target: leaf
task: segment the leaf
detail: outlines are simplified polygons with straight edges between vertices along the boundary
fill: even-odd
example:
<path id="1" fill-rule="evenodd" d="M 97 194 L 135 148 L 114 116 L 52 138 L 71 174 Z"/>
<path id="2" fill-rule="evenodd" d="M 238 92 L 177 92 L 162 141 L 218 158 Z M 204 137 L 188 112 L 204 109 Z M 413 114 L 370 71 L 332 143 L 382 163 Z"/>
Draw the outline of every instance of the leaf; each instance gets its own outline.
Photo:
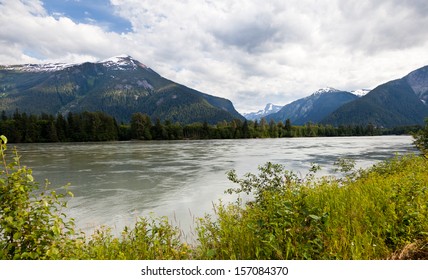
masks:
<path id="1" fill-rule="evenodd" d="M 13 239 L 16 240 L 21 239 L 19 238 L 23 235 L 19 232 L 17 232 L 13 235 Z"/>
<path id="2" fill-rule="evenodd" d="M 314 220 L 320 220 L 321 218 L 321 217 L 311 214 L 308 216 Z"/>
<path id="3" fill-rule="evenodd" d="M 0 137 L 3 143 L 6 144 L 7 144 L 8 141 L 6 136 L 2 135 Z"/>
<path id="4" fill-rule="evenodd" d="M 211 258 L 215 256 L 216 252 L 216 250 L 214 249 L 209 249 L 207 252 L 207 257 Z"/>
<path id="5" fill-rule="evenodd" d="M 60 229 L 56 226 L 52 226 L 51 229 L 55 236 L 56 234 L 56 236 L 60 235 Z"/>
<path id="6" fill-rule="evenodd" d="M 9 216 L 4 219 L 10 224 L 13 224 L 13 220 L 14 222 L 13 217 Z"/>
<path id="7" fill-rule="evenodd" d="M 34 180 L 33 176 L 31 174 L 27 174 L 27 179 L 31 182 L 35 181 Z"/>

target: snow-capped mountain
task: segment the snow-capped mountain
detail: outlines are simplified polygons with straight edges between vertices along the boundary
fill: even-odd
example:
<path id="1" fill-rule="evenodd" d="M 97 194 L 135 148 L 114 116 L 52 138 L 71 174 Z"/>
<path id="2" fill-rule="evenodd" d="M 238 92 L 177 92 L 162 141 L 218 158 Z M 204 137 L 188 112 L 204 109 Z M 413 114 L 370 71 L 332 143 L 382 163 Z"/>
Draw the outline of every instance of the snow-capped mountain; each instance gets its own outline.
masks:
<path id="1" fill-rule="evenodd" d="M 256 112 L 246 113 L 242 115 L 248 120 L 259 120 L 264 117 L 270 114 L 272 114 L 277 112 L 284 106 L 273 105 L 275 104 L 269 103 L 268 103 L 263 110 L 260 110 Z"/>
<path id="2" fill-rule="evenodd" d="M 284 106 L 283 108 L 276 113 L 266 116 L 267 121 L 271 119 L 284 122 L 286 119 L 290 119 L 293 124 L 302 125 L 308 122 L 318 123 L 325 117 L 341 106 L 358 98 L 357 96 L 349 92 L 338 90 L 330 87 L 326 87 L 318 90 L 309 96 L 302 98 Z"/>
<path id="3" fill-rule="evenodd" d="M 200 122 L 217 123 L 225 120 L 244 119 L 234 108 L 233 104 L 229 100 L 206 94 L 164 78 L 154 71 L 128 55 L 120 55 L 96 62 L 87 62 L 79 64 L 56 63 L 42 64 L 30 64 L 7 66 L 0 66 L 0 110 L 12 115 L 17 109 L 28 114 L 38 114 L 45 113 L 55 115 L 59 114 L 66 115 L 71 112 L 100 111 L 115 117 L 118 122 L 129 122 L 133 113 L 141 113 L 149 115 L 153 119 L 168 120 L 172 122 L 189 123 Z"/>
<path id="4" fill-rule="evenodd" d="M 14 65 L 4 66 L 4 70 L 10 70 L 26 72 L 53 72 L 63 70 L 75 66 L 80 65 L 77 63 L 48 63 L 44 64 L 30 64 Z M 117 70 L 128 70 L 132 69 L 135 70 L 139 67 L 148 68 L 147 66 L 134 59 L 131 56 L 124 54 L 116 56 L 96 62 L 112 69 Z"/>

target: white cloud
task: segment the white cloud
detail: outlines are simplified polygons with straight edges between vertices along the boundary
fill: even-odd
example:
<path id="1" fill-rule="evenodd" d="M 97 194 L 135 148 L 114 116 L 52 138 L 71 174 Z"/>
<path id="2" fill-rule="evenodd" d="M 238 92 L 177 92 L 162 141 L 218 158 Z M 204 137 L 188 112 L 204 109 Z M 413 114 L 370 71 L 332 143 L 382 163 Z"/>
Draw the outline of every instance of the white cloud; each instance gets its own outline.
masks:
<path id="1" fill-rule="evenodd" d="M 200 0 L 172 1 L 111 0 L 116 14 L 129 20 L 132 25 L 132 31 L 125 34 L 110 33 L 95 23 L 91 24 L 77 23 L 63 16 L 48 15 L 39 1 L 3 1 L 1 5 L 0 30 L 1 63 L 20 63 L 41 60 L 74 62 L 85 60 L 96 60 L 122 53 L 129 53 L 165 77 L 207 93 L 231 99 L 239 110 L 244 111 L 261 109 L 268 102 L 284 104 L 307 95 L 321 87 L 328 86 L 346 90 L 373 87 L 388 80 L 398 78 L 419 67 L 428 64 L 428 30 L 423 26 L 428 26 L 428 2 L 423 0 L 407 1 L 390 0 L 326 1 L 303 0 L 281 1 L 219 1 Z"/>
<path id="2" fill-rule="evenodd" d="M 3 54 L 0 58 L 2 59 L 2 63 L 20 63 L 29 61 L 21 61 L 25 56 L 26 51 L 36 56 L 29 62 L 34 62 L 35 58 L 44 61 L 55 61 L 68 58 L 80 61 L 89 57 L 93 58 L 111 54 L 111 52 L 120 52 L 125 44 L 126 47 L 126 40 L 119 34 L 106 32 L 101 28 L 97 26 L 88 24 L 76 23 L 66 17 L 55 17 L 47 15 L 43 7 L 39 1 L 2 1 L 0 5 L 2 15 L 0 18 L 0 44 L 2 49 L 6 49 L 7 55 Z"/>

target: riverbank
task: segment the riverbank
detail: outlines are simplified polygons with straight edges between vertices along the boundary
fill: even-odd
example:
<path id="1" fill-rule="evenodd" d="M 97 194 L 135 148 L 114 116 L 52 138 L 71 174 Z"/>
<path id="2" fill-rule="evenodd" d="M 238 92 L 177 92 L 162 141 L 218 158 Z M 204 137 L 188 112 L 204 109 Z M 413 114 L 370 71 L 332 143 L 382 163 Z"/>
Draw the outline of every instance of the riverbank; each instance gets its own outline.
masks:
<path id="1" fill-rule="evenodd" d="M 196 221 L 195 230 L 197 241 L 193 246 L 182 241 L 180 229 L 171 225 L 167 218 L 142 218 L 131 228 L 125 228 L 120 237 L 115 237 L 108 228 L 98 230 L 91 236 L 85 236 L 74 230 L 71 223 L 61 215 L 65 206 L 57 192 L 46 192 L 33 199 L 28 196 L 36 187 L 31 170 L 20 167 L 17 157 L 14 164 L 5 164 L 1 173 L 1 186 L 3 201 L 0 214 L 2 218 L 0 259 L 368 259 L 428 259 L 427 245 L 428 241 L 428 188 L 428 160 L 422 156 L 411 155 L 383 161 L 365 170 L 354 170 L 349 162 L 341 162 L 338 166 L 345 174 L 337 178 L 331 176 L 319 178 L 310 175 L 318 169 L 314 166 L 306 178 L 284 169 L 281 165 L 269 163 L 260 167 L 259 174 L 247 174 L 242 179 L 232 172 L 228 177 L 239 186 L 235 191 L 253 191 L 255 200 L 245 204 L 239 201 L 215 206 L 215 215 L 202 217 Z M 2 155 L 6 152 L 2 144 Z"/>
<path id="2" fill-rule="evenodd" d="M 257 167 L 269 161 L 283 165 L 287 169 L 304 175 L 313 163 L 319 164 L 322 169 L 317 172 L 317 176 L 334 175 L 334 161 L 344 157 L 355 160 L 357 167 L 365 168 L 397 154 L 403 155 L 417 151 L 412 144 L 413 138 L 409 136 L 371 136 L 367 137 L 340 137 L 215 140 L 169 141 L 138 141 L 126 142 L 17 144 L 22 164 L 32 168 L 35 180 L 42 182 L 48 178 L 53 188 L 69 184 L 74 196 L 69 202 L 65 214 L 76 219 L 76 226 L 90 235 L 94 229 L 102 225 L 111 226 L 117 237 L 125 226 L 133 226 L 139 216 L 148 216 L 153 213 L 157 216 L 166 216 L 189 235 L 194 227 L 194 217 L 200 217 L 207 213 L 213 214 L 212 205 L 220 200 L 224 202 L 233 202 L 236 198 L 223 192 L 234 185 L 227 178 L 226 173 L 233 168 L 241 175 L 250 172 L 257 172 Z"/>

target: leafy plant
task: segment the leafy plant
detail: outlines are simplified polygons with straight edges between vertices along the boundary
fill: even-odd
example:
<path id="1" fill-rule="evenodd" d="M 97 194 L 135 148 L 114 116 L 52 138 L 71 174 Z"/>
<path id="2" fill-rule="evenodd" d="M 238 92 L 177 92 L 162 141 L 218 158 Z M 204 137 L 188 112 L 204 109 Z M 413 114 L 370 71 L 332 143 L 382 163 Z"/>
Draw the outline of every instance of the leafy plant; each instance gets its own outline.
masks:
<path id="1" fill-rule="evenodd" d="M 427 157 L 428 157 L 428 117 L 425 121 L 425 127 L 417 132 L 418 133 L 413 134 L 413 136 L 415 139 L 414 143 L 419 150 Z"/>
<path id="2" fill-rule="evenodd" d="M 12 163 L 7 164 L 7 138 L 2 135 L 0 142 L 0 156 L 3 163 L 3 168 L 0 172 L 0 259 L 40 259 L 55 255 L 59 252 L 59 244 L 63 243 L 66 238 L 74 235 L 74 224 L 73 220 L 66 220 L 66 217 L 62 210 L 66 205 L 64 198 L 65 194 L 60 194 L 55 191 L 48 188 L 48 181 L 42 189 L 34 180 L 31 169 L 20 165 L 19 156 L 15 150 Z"/>
<path id="3" fill-rule="evenodd" d="M 339 169 L 346 174 L 344 178 L 326 177 L 316 178 L 312 171 L 303 179 L 279 165 L 269 163 L 259 167 L 260 174 L 245 174 L 243 178 L 238 178 L 234 170 L 228 174 L 232 182 L 239 184 L 238 188 L 229 190 L 230 193 L 235 192 L 253 193 L 255 199 L 244 204 L 240 201 L 227 205 L 220 204 L 216 208 L 216 217 L 207 216 L 199 220 L 198 233 L 200 244 L 197 249 L 203 258 L 212 259 L 384 259 L 393 258 L 406 248 L 417 248 L 414 257 L 419 258 L 427 255 L 428 233 L 428 199 L 427 178 L 428 163 L 424 158 L 416 156 L 401 157 L 382 162 L 367 170 L 354 171 L 353 163 L 345 160 L 338 161 Z"/>

